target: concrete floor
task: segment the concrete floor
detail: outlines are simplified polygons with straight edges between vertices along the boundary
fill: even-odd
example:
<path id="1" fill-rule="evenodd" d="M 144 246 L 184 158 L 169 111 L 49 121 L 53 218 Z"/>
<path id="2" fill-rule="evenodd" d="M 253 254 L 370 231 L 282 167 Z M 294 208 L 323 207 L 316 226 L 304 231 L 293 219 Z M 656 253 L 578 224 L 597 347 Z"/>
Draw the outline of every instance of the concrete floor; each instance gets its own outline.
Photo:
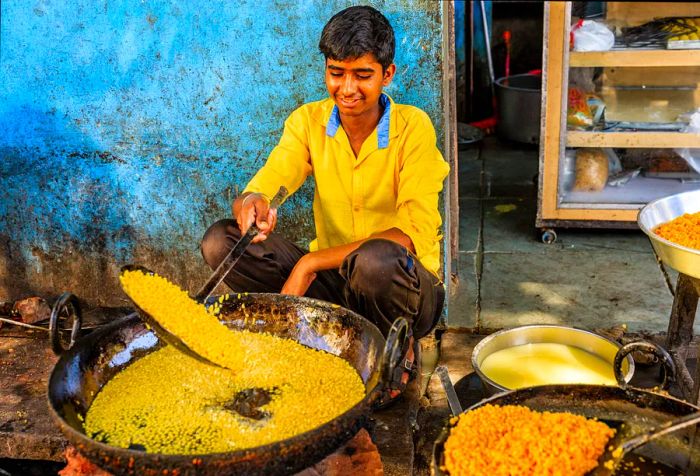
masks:
<path id="1" fill-rule="evenodd" d="M 666 330 L 673 299 L 669 286 L 675 286 L 677 274 L 671 269 L 663 270 L 657 263 L 649 241 L 639 230 L 557 229 L 558 241 L 548 245 L 540 242 L 535 227 L 537 200 L 538 149 L 534 146 L 501 143 L 495 137 L 487 137 L 480 145 L 459 153 L 459 175 L 460 205 L 458 275 L 460 285 L 450 296 L 447 325 L 451 329 L 467 329 L 482 333 L 496 329 L 528 324 L 554 323 L 592 329 L 627 324 L 629 332 L 661 332 Z M 695 332 L 700 332 L 700 321 Z"/>

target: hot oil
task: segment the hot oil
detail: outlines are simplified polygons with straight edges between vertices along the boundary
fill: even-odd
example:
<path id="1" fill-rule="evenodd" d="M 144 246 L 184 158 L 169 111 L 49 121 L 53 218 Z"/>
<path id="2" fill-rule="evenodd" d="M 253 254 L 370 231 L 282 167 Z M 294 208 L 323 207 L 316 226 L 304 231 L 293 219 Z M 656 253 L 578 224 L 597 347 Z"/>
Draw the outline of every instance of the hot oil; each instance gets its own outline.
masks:
<path id="1" fill-rule="evenodd" d="M 652 459 L 643 457 L 635 454 L 630 454 L 623 459 L 619 467 L 613 475 L 618 476 L 682 476 L 682 473 L 664 464 Z"/>
<path id="2" fill-rule="evenodd" d="M 539 385 L 554 384 L 580 384 L 617 385 L 612 366 L 609 362 L 593 354 L 576 347 L 554 343 L 531 343 L 500 350 L 486 357 L 481 364 L 481 370 L 491 380 L 508 389 L 515 389 Z"/>

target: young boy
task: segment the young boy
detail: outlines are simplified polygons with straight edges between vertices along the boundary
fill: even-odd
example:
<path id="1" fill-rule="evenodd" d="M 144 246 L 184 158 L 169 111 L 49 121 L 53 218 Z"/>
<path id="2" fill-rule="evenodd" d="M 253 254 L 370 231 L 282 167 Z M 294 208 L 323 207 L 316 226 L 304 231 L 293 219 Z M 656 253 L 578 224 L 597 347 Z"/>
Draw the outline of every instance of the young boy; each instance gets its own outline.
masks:
<path id="1" fill-rule="evenodd" d="M 221 220 L 207 230 L 201 246 L 205 261 L 214 270 L 253 222 L 261 231 L 225 281 L 232 289 L 253 292 L 271 292 L 310 297 L 332 302 L 353 310 L 373 322 L 386 336 L 395 318 L 402 316 L 409 322 L 413 338 L 417 339 L 429 333 L 437 323 L 444 304 L 444 287 L 437 275 L 439 267 L 441 219 L 438 208 L 438 196 L 450 168 L 436 147 L 436 135 L 429 117 L 418 108 L 394 103 L 382 90 L 392 81 L 396 68 L 393 62 L 395 46 L 394 32 L 387 19 L 372 7 L 356 5 L 334 15 L 323 29 L 319 47 L 325 58 L 325 80 L 330 98 L 301 106 L 288 117 L 280 142 L 232 206 L 234 218 Z M 294 194 L 310 174 L 316 183 L 313 205 L 316 236 L 308 252 L 273 232 L 277 217 L 276 211 L 269 208 L 270 199 L 282 185 Z M 414 357 L 410 347 L 406 356 L 410 363 Z"/>

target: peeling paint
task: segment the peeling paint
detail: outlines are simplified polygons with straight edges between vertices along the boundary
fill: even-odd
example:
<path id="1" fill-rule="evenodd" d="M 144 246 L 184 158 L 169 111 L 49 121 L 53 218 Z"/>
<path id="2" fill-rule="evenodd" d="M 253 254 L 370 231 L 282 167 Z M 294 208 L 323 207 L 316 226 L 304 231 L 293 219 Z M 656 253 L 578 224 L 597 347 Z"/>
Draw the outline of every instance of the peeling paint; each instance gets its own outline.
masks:
<path id="1" fill-rule="evenodd" d="M 124 305 L 115 275 L 122 264 L 136 262 L 156 269 L 190 290 L 197 289 L 208 273 L 198 251 L 199 240 L 210 223 L 230 214 L 230 203 L 263 162 L 278 140 L 286 116 L 300 104 L 325 97 L 323 62 L 317 46 L 322 27 L 333 14 L 355 2 L 310 0 L 179 2 L 106 2 L 98 10 L 90 0 L 72 0 L 65 2 L 42 2 L 32 10 L 22 2 L 0 2 L 0 89 L 0 296 L 11 300 L 28 294 L 55 295 L 67 290 L 94 304 Z M 373 2 L 396 27 L 398 76 L 387 91 L 397 101 L 416 105 L 429 112 L 442 139 L 441 3 L 428 0 L 385 0 Z M 280 209 L 279 229 L 304 247 L 314 234 L 311 210 L 313 187 L 308 183 Z"/>

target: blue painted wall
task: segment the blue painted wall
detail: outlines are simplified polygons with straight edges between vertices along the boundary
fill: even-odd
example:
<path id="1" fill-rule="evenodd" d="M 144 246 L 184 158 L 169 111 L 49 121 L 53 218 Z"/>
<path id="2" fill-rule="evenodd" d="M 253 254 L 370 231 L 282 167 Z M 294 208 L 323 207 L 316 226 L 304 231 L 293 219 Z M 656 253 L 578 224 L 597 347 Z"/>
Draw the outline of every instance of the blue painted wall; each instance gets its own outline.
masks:
<path id="1" fill-rule="evenodd" d="M 209 273 L 198 252 L 199 240 L 209 224 L 230 214 L 230 202 L 262 163 L 280 136 L 286 115 L 304 102 L 324 98 L 323 59 L 316 46 L 323 26 L 331 15 L 354 2 L 337 0 L 181 1 L 9 0 L 1 2 L 0 33 L 0 299 L 14 299 L 28 294 L 55 295 L 68 289 L 90 303 L 115 305 L 124 302 L 116 280 L 118 267 L 131 261 L 146 265 L 195 290 Z M 429 112 L 442 139 L 442 1 L 385 0 L 372 3 L 390 19 L 397 33 L 397 78 L 387 91 L 397 101 L 416 105 Z M 309 184 L 281 209 L 280 229 L 302 244 L 312 236 L 310 202 L 313 192 Z"/>

